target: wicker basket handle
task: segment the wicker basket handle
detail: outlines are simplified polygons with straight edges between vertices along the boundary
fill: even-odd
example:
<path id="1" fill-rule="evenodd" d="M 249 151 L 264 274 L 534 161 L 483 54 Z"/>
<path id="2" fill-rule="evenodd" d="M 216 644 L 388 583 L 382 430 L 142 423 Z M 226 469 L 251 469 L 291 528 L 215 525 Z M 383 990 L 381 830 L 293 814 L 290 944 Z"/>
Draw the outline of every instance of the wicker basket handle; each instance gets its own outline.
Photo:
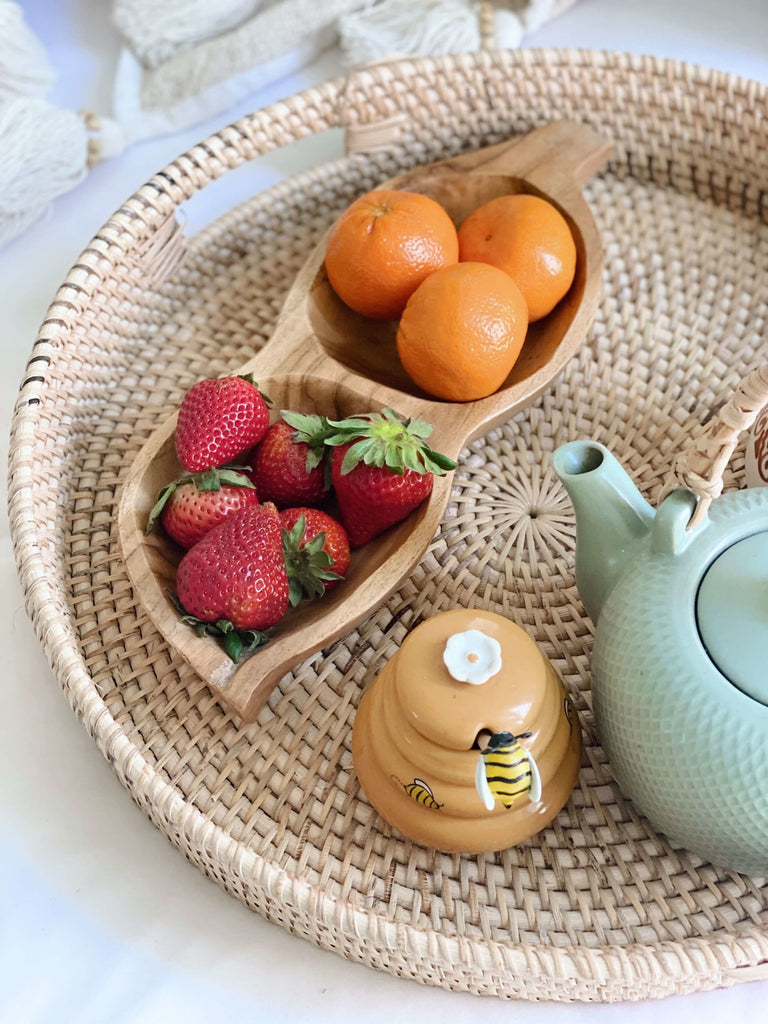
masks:
<path id="1" fill-rule="evenodd" d="M 721 407 L 687 449 L 675 461 L 674 472 L 681 485 L 691 490 L 698 499 L 696 508 L 689 523 L 689 528 L 701 521 L 712 501 L 721 494 L 723 483 L 723 473 L 738 442 L 740 434 L 751 427 L 762 409 L 768 402 L 768 363 L 749 373 L 736 388 L 731 398 Z"/>

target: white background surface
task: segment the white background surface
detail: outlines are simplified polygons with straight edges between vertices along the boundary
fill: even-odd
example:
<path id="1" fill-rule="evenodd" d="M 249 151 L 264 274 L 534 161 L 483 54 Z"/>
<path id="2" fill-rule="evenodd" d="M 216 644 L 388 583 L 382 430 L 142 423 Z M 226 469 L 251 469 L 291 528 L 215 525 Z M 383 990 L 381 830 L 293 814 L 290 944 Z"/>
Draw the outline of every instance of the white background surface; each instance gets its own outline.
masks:
<path id="1" fill-rule="evenodd" d="M 26 617 L 12 559 L 7 521 L 0 536 L 0 626 L 7 673 L 0 688 L 0 1022 L 16 1024 L 203 1022 L 224 1020 L 345 1022 L 405 1020 L 550 1022 L 616 1024 L 768 1020 L 768 982 L 752 982 L 732 989 L 639 1004 L 601 1005 L 509 1003 L 427 988 L 346 961 L 291 936 L 252 913 L 193 868 L 141 814 L 71 712 L 54 679 Z M 139 145 L 95 170 L 74 192 L 58 200 L 48 216 L 0 252 L 0 413 L 3 437 L 7 439 L 14 398 L 38 327 L 57 288 L 82 249 L 114 210 L 157 170 L 200 139 L 244 113 L 341 72 L 338 54 L 329 52 L 312 67 L 251 97 L 246 103 L 188 131 Z M 768 0 L 580 0 L 576 7 L 526 40 L 527 45 L 602 48 L 676 57 L 768 82 Z M 21 0 L 29 22 L 47 46 L 60 78 L 52 101 L 64 106 L 110 113 L 109 90 L 118 41 L 110 26 L 107 0 Z M 329 133 L 268 157 L 212 186 L 188 205 L 190 232 L 238 201 L 286 176 L 341 153 L 340 135 Z"/>

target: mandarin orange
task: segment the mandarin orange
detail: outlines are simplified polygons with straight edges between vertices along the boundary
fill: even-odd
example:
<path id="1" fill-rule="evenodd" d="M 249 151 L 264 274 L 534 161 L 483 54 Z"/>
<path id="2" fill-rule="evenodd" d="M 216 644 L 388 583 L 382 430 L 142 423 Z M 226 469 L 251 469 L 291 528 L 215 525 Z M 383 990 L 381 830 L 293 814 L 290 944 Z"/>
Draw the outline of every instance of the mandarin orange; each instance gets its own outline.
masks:
<path id="1" fill-rule="evenodd" d="M 567 293 L 573 281 L 576 264 L 576 247 L 569 225 L 561 213 L 549 202 L 536 196 L 523 193 L 498 197 L 479 207 L 462 222 L 459 229 L 460 260 L 485 262 L 504 270 L 514 279 L 526 299 L 530 321 L 535 321 L 547 315 Z"/>
<path id="2" fill-rule="evenodd" d="M 458 402 L 475 400 L 490 395 L 504 383 L 522 348 L 528 325 L 527 306 L 520 290 L 508 274 L 486 263 L 465 262 L 438 270 L 425 279 L 410 298 L 401 318 L 397 334 L 397 350 L 403 367 L 414 382 L 431 396 Z"/>
<path id="3" fill-rule="evenodd" d="M 335 224 L 328 241 L 326 256 L 326 269 L 331 286 L 343 301 L 358 313 L 375 319 L 397 319 L 414 291 L 429 274 L 442 267 L 458 262 L 458 240 L 455 226 L 446 211 L 436 201 L 419 193 L 396 190 L 377 190 L 361 196 L 346 210 Z"/>

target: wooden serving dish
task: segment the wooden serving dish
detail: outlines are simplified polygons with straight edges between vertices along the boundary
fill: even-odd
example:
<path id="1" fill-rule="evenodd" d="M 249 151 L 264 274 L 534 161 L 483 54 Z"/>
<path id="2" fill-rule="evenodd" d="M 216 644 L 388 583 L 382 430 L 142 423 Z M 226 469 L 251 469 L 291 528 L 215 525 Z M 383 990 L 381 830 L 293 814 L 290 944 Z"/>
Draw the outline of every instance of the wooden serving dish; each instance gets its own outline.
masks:
<path id="1" fill-rule="evenodd" d="M 504 385 L 490 397 L 469 403 L 450 403 L 429 398 L 409 380 L 398 359 L 395 344 L 396 322 L 371 321 L 349 310 L 332 291 L 324 270 L 326 234 L 296 277 L 269 343 L 236 372 L 251 372 L 274 403 L 275 417 L 284 408 L 337 418 L 390 406 L 403 415 L 433 423 L 430 446 L 456 459 L 467 443 L 533 401 L 560 373 L 586 336 L 601 295 L 602 250 L 596 226 L 580 189 L 611 157 L 612 145 L 588 128 L 561 120 L 520 138 L 413 170 L 380 186 L 423 192 L 441 203 L 457 224 L 478 205 L 505 193 L 530 192 L 551 200 L 567 217 L 577 245 L 576 277 L 568 294 L 549 316 L 531 325 L 522 351 Z M 430 499 L 405 520 L 354 553 L 346 581 L 321 599 L 292 608 L 275 629 L 272 640 L 238 665 L 211 638 L 197 636 L 181 619 L 167 592 L 174 588 L 176 567 L 183 553 L 158 530 L 147 538 L 144 526 L 161 487 L 181 473 L 174 446 L 175 414 L 148 439 L 128 473 L 118 512 L 118 528 L 124 561 L 135 592 L 159 631 L 207 683 L 226 707 L 245 721 L 254 721 L 277 681 L 305 658 L 344 635 L 392 593 L 421 558 L 440 523 L 450 494 L 452 474 L 436 479 Z"/>

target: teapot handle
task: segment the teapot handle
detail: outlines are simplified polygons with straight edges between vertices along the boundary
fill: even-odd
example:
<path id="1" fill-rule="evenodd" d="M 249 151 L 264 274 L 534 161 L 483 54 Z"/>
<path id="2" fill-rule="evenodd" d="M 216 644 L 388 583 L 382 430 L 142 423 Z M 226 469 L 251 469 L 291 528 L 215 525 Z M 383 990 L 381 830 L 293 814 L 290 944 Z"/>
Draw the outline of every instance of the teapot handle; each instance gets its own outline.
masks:
<path id="1" fill-rule="evenodd" d="M 688 524 L 688 529 L 700 522 L 712 501 L 721 494 L 723 483 L 723 474 L 742 432 L 750 428 L 768 401 L 768 363 L 749 373 L 736 388 L 731 398 L 723 405 L 689 447 L 679 455 L 675 463 L 674 472 L 677 479 L 697 497 L 696 507 Z"/>

